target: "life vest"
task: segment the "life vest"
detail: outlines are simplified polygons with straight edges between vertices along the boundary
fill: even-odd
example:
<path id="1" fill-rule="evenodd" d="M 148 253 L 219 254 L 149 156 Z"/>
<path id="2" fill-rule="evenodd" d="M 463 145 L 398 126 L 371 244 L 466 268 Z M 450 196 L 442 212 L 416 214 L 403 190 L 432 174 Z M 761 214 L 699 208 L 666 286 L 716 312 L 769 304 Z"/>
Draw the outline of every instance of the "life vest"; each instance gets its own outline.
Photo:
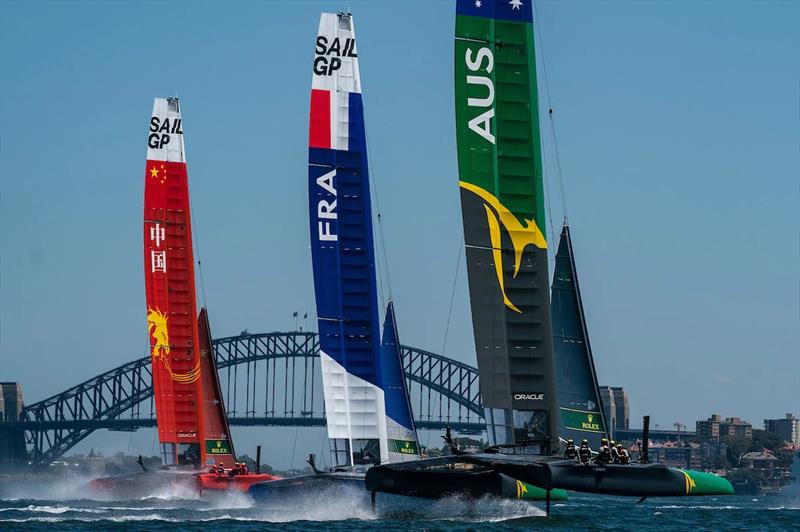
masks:
<path id="1" fill-rule="evenodd" d="M 564 457 L 566 459 L 577 459 L 578 457 L 578 453 L 574 445 L 568 445 L 565 450 Z"/>
<path id="2" fill-rule="evenodd" d="M 595 460 L 596 463 L 605 464 L 609 464 L 611 457 L 611 453 L 610 448 L 606 445 L 602 445 L 599 450 L 598 455 Z"/>
<path id="3" fill-rule="evenodd" d="M 585 447 L 583 446 L 582 445 L 578 451 L 579 456 L 582 463 L 587 463 L 590 461 L 591 457 L 591 449 L 587 446 Z"/>

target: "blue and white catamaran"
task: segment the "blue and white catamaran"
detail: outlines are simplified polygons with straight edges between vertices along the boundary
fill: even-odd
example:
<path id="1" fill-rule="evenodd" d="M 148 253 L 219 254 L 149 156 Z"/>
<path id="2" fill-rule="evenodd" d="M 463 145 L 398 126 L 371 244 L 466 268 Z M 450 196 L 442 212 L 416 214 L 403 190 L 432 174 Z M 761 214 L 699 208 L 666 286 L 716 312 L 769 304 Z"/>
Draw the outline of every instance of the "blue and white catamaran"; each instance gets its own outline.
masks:
<path id="1" fill-rule="evenodd" d="M 331 468 L 306 479 L 362 481 L 369 466 L 419 459 L 419 448 L 402 367 L 393 303 L 389 301 L 386 308 L 382 334 L 377 289 L 377 279 L 366 137 L 357 50 L 352 15 L 343 13 L 322 13 L 316 40 L 311 93 L 308 162 L 310 232 L 321 357 L 322 376 L 331 462 Z M 252 494 L 294 483 L 301 479 L 288 479 L 253 487 Z"/>

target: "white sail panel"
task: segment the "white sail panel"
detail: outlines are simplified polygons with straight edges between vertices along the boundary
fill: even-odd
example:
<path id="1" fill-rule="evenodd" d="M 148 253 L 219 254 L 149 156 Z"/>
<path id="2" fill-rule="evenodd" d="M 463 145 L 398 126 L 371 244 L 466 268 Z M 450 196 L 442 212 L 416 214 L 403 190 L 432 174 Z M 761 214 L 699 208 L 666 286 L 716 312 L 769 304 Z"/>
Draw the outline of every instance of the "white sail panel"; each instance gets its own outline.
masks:
<path id="1" fill-rule="evenodd" d="M 180 113 L 180 106 L 178 98 L 155 98 L 148 134 L 147 160 L 186 163 L 183 134 L 182 119 Z"/>

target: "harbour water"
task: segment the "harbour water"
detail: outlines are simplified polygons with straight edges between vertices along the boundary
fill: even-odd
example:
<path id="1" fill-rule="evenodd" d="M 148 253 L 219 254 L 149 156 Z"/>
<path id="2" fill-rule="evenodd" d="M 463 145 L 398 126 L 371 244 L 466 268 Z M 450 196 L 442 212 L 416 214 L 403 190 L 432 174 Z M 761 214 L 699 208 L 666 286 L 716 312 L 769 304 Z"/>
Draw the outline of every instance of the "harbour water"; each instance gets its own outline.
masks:
<path id="1" fill-rule="evenodd" d="M 228 494 L 202 499 L 193 493 L 155 493 L 148 497 L 127 501 L 104 500 L 87 490 L 80 478 L 43 483 L 25 482 L 0 484 L 0 529 L 17 531 L 54 529 L 63 530 L 174 530 L 176 526 L 183 530 L 371 530 L 522 530 L 527 529 L 644 531 L 663 530 L 800 530 L 800 497 L 766 496 L 745 496 L 651 499 L 636 505 L 636 499 L 572 494 L 569 501 L 553 505 L 551 518 L 545 516 L 543 505 L 516 501 L 486 499 L 470 501 L 455 497 L 435 502 L 406 500 L 412 502 L 401 507 L 380 503 L 374 511 L 361 492 L 339 498 L 312 495 L 258 505 L 244 494 Z"/>

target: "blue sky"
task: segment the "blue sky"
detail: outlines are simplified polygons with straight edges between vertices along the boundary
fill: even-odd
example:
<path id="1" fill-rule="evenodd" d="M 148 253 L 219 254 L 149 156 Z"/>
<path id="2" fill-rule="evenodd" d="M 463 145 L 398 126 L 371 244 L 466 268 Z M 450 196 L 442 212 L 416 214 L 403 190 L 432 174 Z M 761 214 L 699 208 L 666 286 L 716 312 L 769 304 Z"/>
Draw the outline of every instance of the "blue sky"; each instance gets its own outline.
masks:
<path id="1" fill-rule="evenodd" d="M 313 312 L 306 195 L 307 120 L 313 46 L 320 11 L 351 8 L 355 17 L 373 174 L 380 203 L 402 342 L 441 352 L 461 236 L 454 136 L 452 69 L 453 6 L 451 2 L 350 2 L 139 3 L 1 2 L 0 13 L 0 380 L 21 380 L 30 403 L 147 352 L 141 246 L 142 184 L 147 126 L 154 96 L 181 96 L 195 224 L 214 332 L 218 336 L 292 329 L 294 310 Z M 678 421 L 691 425 L 715 411 L 761 424 L 762 419 L 800 411 L 800 6 L 797 2 L 541 2 L 537 5 L 582 290 L 601 384 L 625 386 L 631 394 L 632 420 L 648 413 L 663 427 Z M 475 364 L 464 267 L 456 280 L 455 305 L 446 348 L 447 355 Z M 147 451 L 153 436 L 145 431 L 117 446 Z M 544 138 L 550 183 L 556 185 L 550 134 Z M 108 434 L 88 440 L 92 446 L 123 440 Z M 560 196 L 553 194 L 554 222 L 561 220 Z"/>

